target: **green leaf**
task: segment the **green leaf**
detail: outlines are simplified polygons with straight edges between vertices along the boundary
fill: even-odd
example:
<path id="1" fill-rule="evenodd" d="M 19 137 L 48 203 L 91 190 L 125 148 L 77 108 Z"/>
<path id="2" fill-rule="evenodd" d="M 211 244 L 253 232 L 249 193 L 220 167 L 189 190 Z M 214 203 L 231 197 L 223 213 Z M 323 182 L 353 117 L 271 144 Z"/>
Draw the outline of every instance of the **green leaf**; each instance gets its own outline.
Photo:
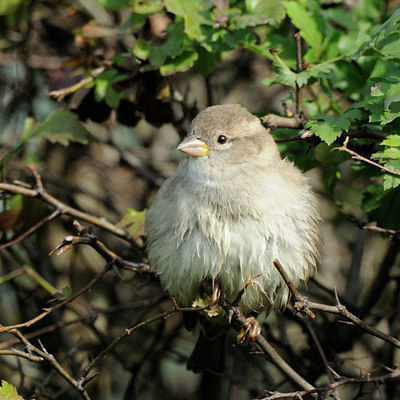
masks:
<path id="1" fill-rule="evenodd" d="M 284 6 L 283 1 L 279 0 L 271 0 L 267 1 L 263 0 L 246 0 L 245 2 L 247 11 L 251 15 L 242 15 L 242 27 L 249 26 L 253 26 L 267 23 L 272 22 L 278 22 L 282 21 L 285 16 L 285 10 Z M 247 18 L 247 26 L 245 22 Z"/>
<path id="2" fill-rule="evenodd" d="M 399 186 L 393 189 L 386 190 L 382 184 L 373 184 L 375 185 L 370 185 L 364 195 L 362 202 L 362 209 L 367 212 L 370 221 L 376 221 L 380 227 L 391 229 L 400 229 L 400 209 L 399 205 L 400 188 Z"/>
<path id="3" fill-rule="evenodd" d="M 145 234 L 145 230 L 144 230 L 146 214 L 146 209 L 142 211 L 137 211 L 133 209 L 128 209 L 128 212 L 124 216 L 120 222 L 116 226 L 119 228 L 123 227 L 127 228 L 130 233 L 134 239 L 137 239 Z"/>
<path id="4" fill-rule="evenodd" d="M 202 47 L 198 46 L 197 50 L 198 58 L 197 62 L 195 63 L 195 67 L 200 74 L 204 77 L 207 77 L 214 69 L 215 64 L 220 61 L 221 57 L 218 53 L 209 52 L 205 49 Z"/>
<path id="5" fill-rule="evenodd" d="M 384 102 L 384 107 L 387 108 L 389 107 L 392 102 L 396 102 L 400 101 L 400 82 L 395 84 L 390 85 L 390 86 L 385 99 Z"/>
<path id="6" fill-rule="evenodd" d="M 168 26 L 168 37 L 164 44 L 160 45 L 156 45 L 140 43 L 139 52 L 142 56 L 144 56 L 150 60 L 152 67 L 159 69 L 164 63 L 168 57 L 173 58 L 183 53 L 184 49 L 184 41 L 185 37 L 184 28 L 184 22 L 181 20 L 177 22 Z M 135 55 L 139 56 L 136 52 L 135 50 Z"/>
<path id="7" fill-rule="evenodd" d="M 342 115 L 317 115 L 318 120 L 311 120 L 306 124 L 306 128 L 310 128 L 315 135 L 319 137 L 325 142 L 329 145 L 333 143 L 342 133 L 350 128 L 351 123 L 350 119 L 356 119 L 361 117 L 361 112 L 356 109 L 350 109 Z"/>
<path id="8" fill-rule="evenodd" d="M 94 136 L 90 133 L 79 119 L 77 115 L 65 109 L 57 109 L 51 114 L 41 123 L 37 124 L 31 131 L 27 133 L 32 138 L 41 140 L 44 139 L 48 140 L 52 143 L 59 143 L 65 146 L 69 145 L 70 142 L 77 142 L 85 145 L 96 140 Z"/>
<path id="9" fill-rule="evenodd" d="M 165 5 L 168 11 L 172 13 L 181 17 L 185 17 L 190 13 L 201 10 L 202 1 L 200 0 L 165 0 Z"/>
<path id="10" fill-rule="evenodd" d="M 2 380 L 2 386 L 0 386 L 0 399 L 3 400 L 24 400 L 22 396 L 18 395 L 18 393 L 16 389 L 13 385 L 9 383 L 4 380 Z"/>
<path id="11" fill-rule="evenodd" d="M 323 34 L 319 31 L 316 20 L 313 16 L 309 14 L 307 10 L 297 1 L 288 1 L 285 6 L 287 13 L 290 17 L 291 21 L 300 31 L 302 38 L 313 48 L 320 54 L 322 48 Z"/>
<path id="12" fill-rule="evenodd" d="M 163 8 L 164 7 L 163 0 L 131 0 L 133 11 L 138 14 L 150 14 L 160 12 Z"/>
<path id="13" fill-rule="evenodd" d="M 389 18 L 372 33 L 371 37 L 376 37 L 382 34 L 385 36 L 391 33 L 392 32 L 397 32 L 399 31 L 400 13 L 400 9 L 397 9 Z"/>
<path id="14" fill-rule="evenodd" d="M 204 34 L 204 26 L 208 25 L 211 30 L 213 24 L 211 20 L 205 18 L 198 8 L 194 10 L 188 12 L 185 18 L 185 32 L 188 37 L 198 42 L 207 48 L 207 44 L 205 41 L 207 37 Z M 226 30 L 220 29 L 224 31 Z"/>
<path id="15" fill-rule="evenodd" d="M 130 0 L 96 0 L 101 6 L 107 10 L 116 11 L 128 6 L 130 2 Z"/>
<path id="16" fill-rule="evenodd" d="M 143 38 L 138 38 L 135 45 L 133 49 L 133 54 L 138 58 L 142 60 L 147 60 L 149 59 L 152 47 L 150 43 L 142 39 Z"/>
<path id="17" fill-rule="evenodd" d="M 112 108 L 118 108 L 120 101 L 124 96 L 124 92 L 122 90 L 118 92 L 114 89 L 113 85 L 120 81 L 125 79 L 128 75 L 119 73 L 119 71 L 115 69 L 111 69 L 106 71 L 105 71 L 98 76 L 94 82 L 95 86 L 95 90 L 94 92 L 96 101 L 101 102 L 99 101 L 105 100 L 106 104 Z"/>
<path id="18" fill-rule="evenodd" d="M 364 43 L 354 55 L 353 57 L 357 59 L 361 56 L 372 56 L 379 57 L 387 61 L 390 60 L 400 61 L 400 46 L 398 45 L 400 38 L 400 9 L 397 9 L 390 18 L 377 28 L 372 34 L 369 40 Z"/>
<path id="19" fill-rule="evenodd" d="M 0 2 L 0 15 L 5 15 L 10 14 L 14 12 L 21 6 L 25 3 L 25 0 L 3 0 L 1 1 Z"/>
<path id="20" fill-rule="evenodd" d="M 388 189 L 395 188 L 400 185 L 400 177 L 389 174 L 385 174 L 384 181 L 384 189 L 386 190 Z M 385 167 L 389 169 L 398 173 L 400 173 L 400 159 L 396 159 L 398 160 L 389 160 L 385 165 Z"/>
<path id="21" fill-rule="evenodd" d="M 164 63 L 160 68 L 160 74 L 164 76 L 172 75 L 177 72 L 182 72 L 187 70 L 194 65 L 194 62 L 198 59 L 198 55 L 197 51 L 193 50 L 187 50 L 180 55 Z"/>
<path id="22" fill-rule="evenodd" d="M 294 72 L 288 69 L 279 67 L 275 68 L 278 73 L 278 75 L 272 78 L 269 78 L 262 80 L 262 84 L 266 86 L 269 86 L 273 84 L 280 84 L 295 88 L 296 84 L 297 74 Z"/>
<path id="23" fill-rule="evenodd" d="M 382 144 L 387 146 L 400 147 L 400 136 L 399 134 L 395 134 L 393 135 L 389 135 L 386 139 L 382 141 Z"/>
<path id="24" fill-rule="evenodd" d="M 325 142 L 329 145 L 333 143 L 336 139 L 336 138 L 340 136 L 343 131 L 348 129 L 350 125 L 349 121 L 343 121 L 337 116 L 325 116 L 322 121 L 309 121 L 306 126 L 306 128 L 310 128 L 315 135 L 319 137 Z"/>

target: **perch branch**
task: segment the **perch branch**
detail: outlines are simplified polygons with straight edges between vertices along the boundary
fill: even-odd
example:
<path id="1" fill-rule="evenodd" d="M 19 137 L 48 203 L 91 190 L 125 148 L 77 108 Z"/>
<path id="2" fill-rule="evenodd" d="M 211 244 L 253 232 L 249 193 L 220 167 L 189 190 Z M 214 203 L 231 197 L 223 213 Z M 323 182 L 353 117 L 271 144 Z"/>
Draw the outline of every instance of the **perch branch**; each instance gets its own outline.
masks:
<path id="1" fill-rule="evenodd" d="M 318 310 L 341 315 L 343 316 L 360 328 L 366 332 L 383 340 L 393 345 L 398 348 L 400 348 L 400 340 L 399 340 L 376 329 L 368 325 L 359 318 L 347 310 L 345 306 L 341 304 L 336 290 L 335 289 L 336 304 L 335 306 L 317 303 L 309 301 L 307 297 L 300 295 L 294 285 L 293 281 L 289 279 L 286 273 L 277 259 L 273 263 L 280 273 L 291 293 L 295 299 L 295 308 L 299 311 L 301 311 L 310 316 L 315 315 L 309 310 L 311 309 Z"/>
<path id="2" fill-rule="evenodd" d="M 289 365 L 286 362 L 277 352 L 273 346 L 260 334 L 255 340 L 265 354 L 271 359 L 273 363 L 300 387 L 306 390 L 312 390 L 315 388 L 302 377 Z M 241 313 L 239 306 L 230 304 L 229 302 L 225 301 L 223 307 L 229 316 L 232 316 L 234 321 L 236 321 L 241 327 L 245 325 L 247 321 L 246 317 Z"/>

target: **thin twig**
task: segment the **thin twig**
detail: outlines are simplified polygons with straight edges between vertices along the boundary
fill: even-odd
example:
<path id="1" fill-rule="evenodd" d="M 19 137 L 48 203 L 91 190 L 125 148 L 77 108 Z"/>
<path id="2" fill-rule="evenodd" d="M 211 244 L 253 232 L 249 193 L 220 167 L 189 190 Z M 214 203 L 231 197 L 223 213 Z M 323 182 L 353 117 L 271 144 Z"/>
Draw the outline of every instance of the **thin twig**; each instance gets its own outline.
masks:
<path id="1" fill-rule="evenodd" d="M 99 218 L 95 216 L 73 208 L 67 205 L 49 194 L 44 188 L 40 180 L 37 179 L 37 187 L 34 189 L 23 186 L 19 184 L 0 183 L 0 190 L 11 193 L 18 194 L 33 198 L 38 198 L 56 208 L 60 214 L 65 214 L 84 221 L 104 229 L 127 241 L 132 242 L 133 240 L 130 234 L 124 230 L 117 227 L 103 218 Z M 31 171 L 36 171 L 31 166 Z M 33 176 L 40 177 L 37 173 Z"/>
<path id="2" fill-rule="evenodd" d="M 89 320 L 95 320 L 100 315 L 105 315 L 138 309 L 148 308 L 153 305 L 158 304 L 163 300 L 168 298 L 166 293 L 161 292 L 159 295 L 151 299 L 140 300 L 135 302 L 117 305 L 112 307 L 102 308 L 94 307 L 94 311 L 88 313 L 67 321 L 59 321 L 55 323 L 25 334 L 25 338 L 29 340 L 30 339 L 38 337 L 50 332 L 53 332 L 71 325 Z M 15 345 L 20 341 L 16 339 L 11 340 L 0 343 L 0 351 Z"/>
<path id="3" fill-rule="evenodd" d="M 301 313 L 296 313 L 298 318 L 300 318 L 303 323 L 307 329 L 312 339 L 322 361 L 325 367 L 330 383 L 334 383 L 336 374 L 329 365 L 328 360 L 326 356 L 322 346 L 315 331 L 310 319 L 304 317 Z M 332 397 L 336 400 L 340 400 L 340 397 L 336 389 L 333 389 Z M 296 311 L 292 309 L 293 312 Z"/>
<path id="4" fill-rule="evenodd" d="M 64 237 L 63 241 L 54 249 L 48 254 L 51 255 L 56 251 L 58 255 L 70 249 L 75 245 L 82 244 L 89 245 L 101 255 L 105 260 L 118 268 L 128 267 L 138 272 L 144 272 L 153 273 L 148 264 L 144 263 L 137 263 L 126 260 L 116 254 L 109 249 L 100 241 L 96 235 L 88 230 L 77 221 L 73 222 L 75 228 L 80 236 L 73 236 L 71 235 Z"/>
<path id="5" fill-rule="evenodd" d="M 118 344 L 136 331 L 151 323 L 167 318 L 178 311 L 180 311 L 178 307 L 163 313 L 150 318 L 132 327 L 127 329 L 118 337 L 104 349 L 83 371 L 81 375 L 81 380 L 85 381 L 87 376 L 91 370 L 97 366 L 104 359 L 106 355 L 110 353 Z"/>
<path id="6" fill-rule="evenodd" d="M 111 265 L 107 265 L 103 270 L 96 274 L 94 278 L 86 285 L 74 294 L 63 301 L 52 307 L 48 308 L 43 308 L 43 312 L 30 320 L 26 321 L 26 322 L 10 326 L 4 326 L 0 324 L 0 332 L 15 330 L 16 328 L 27 327 L 32 325 L 45 317 L 52 312 L 75 300 L 78 297 L 85 292 L 90 290 L 96 283 L 99 280 L 111 269 Z"/>
<path id="7" fill-rule="evenodd" d="M 79 381 L 74 379 L 58 362 L 52 354 L 49 354 L 45 348 L 40 349 L 32 345 L 17 329 L 9 331 L 16 336 L 25 346 L 28 350 L 36 354 L 40 357 L 47 361 L 53 368 L 55 370 L 68 382 L 79 392 L 82 398 L 86 400 L 90 400 L 89 395 Z"/>
<path id="8" fill-rule="evenodd" d="M 311 318 L 315 318 L 315 316 L 309 308 L 308 302 L 308 298 L 306 296 L 302 296 L 298 291 L 293 281 L 289 278 L 284 269 L 280 263 L 278 259 L 277 259 L 272 262 L 284 280 L 291 294 L 295 299 L 294 303 L 294 307 L 295 307 L 297 311 L 302 311 Z"/>
<path id="9" fill-rule="evenodd" d="M 309 308 L 313 309 L 341 315 L 345 317 L 352 322 L 357 326 L 366 332 L 387 342 L 393 345 L 398 348 L 400 348 L 400 342 L 399 340 L 376 329 L 368 325 L 363 321 L 359 318 L 347 310 L 347 308 L 339 302 L 336 306 L 327 305 L 308 301 Z"/>
<path id="10" fill-rule="evenodd" d="M 255 340 L 260 347 L 263 351 L 279 369 L 285 373 L 288 377 L 300 387 L 306 390 L 312 390 L 315 388 L 302 377 L 281 357 L 270 343 L 260 334 Z M 230 304 L 229 302 L 225 301 L 223 307 L 229 316 L 232 316 L 233 320 L 237 322 L 241 327 L 246 324 L 247 320 L 245 316 L 241 312 L 239 306 Z"/>
<path id="11" fill-rule="evenodd" d="M 398 177 L 400 177 L 400 172 L 395 171 L 387 168 L 367 158 L 362 156 L 354 151 L 348 148 L 347 145 L 349 141 L 349 136 L 347 136 L 342 146 L 333 148 L 332 151 L 335 150 L 345 151 L 351 155 L 353 159 L 359 160 L 374 166 L 380 169 L 388 174 Z"/>
<path id="12" fill-rule="evenodd" d="M 377 224 L 363 222 L 358 220 L 354 215 L 349 215 L 349 219 L 356 224 L 359 229 L 370 231 L 394 236 L 396 235 L 400 235 L 400 230 L 394 230 L 390 229 L 382 228 L 376 225 Z"/>
<path id="13" fill-rule="evenodd" d="M 388 370 L 392 371 L 385 375 L 375 377 L 367 376 L 356 378 L 344 378 L 328 385 L 310 390 L 306 390 L 293 392 L 289 393 L 273 392 L 269 395 L 259 400 L 273 400 L 286 398 L 301 399 L 305 396 L 310 394 L 325 393 L 331 390 L 336 388 L 347 384 L 368 383 L 372 382 L 378 384 L 390 380 L 398 379 L 400 376 L 400 370 L 397 369 Z"/>
<path id="14" fill-rule="evenodd" d="M 42 363 L 44 360 L 44 358 L 39 356 L 35 356 L 30 353 L 22 351 L 15 349 L 10 349 L 6 350 L 0 350 L 0 355 L 10 355 L 19 357 L 24 358 L 28 360 L 33 362 Z"/>
<path id="15" fill-rule="evenodd" d="M 61 214 L 59 209 L 55 209 L 51 214 L 44 218 L 34 225 L 28 229 L 23 233 L 16 238 L 13 239 L 5 243 L 1 244 L 0 245 L 0 250 L 4 249 L 8 247 L 13 246 L 19 243 L 27 237 L 33 233 L 46 223 L 52 220 Z"/>
<path id="16" fill-rule="evenodd" d="M 60 89 L 58 90 L 51 91 L 49 92 L 49 96 L 54 98 L 58 101 L 62 100 L 68 95 L 75 92 L 80 89 L 84 87 L 89 83 L 93 82 L 101 73 L 105 71 L 106 68 L 104 66 L 95 69 L 91 72 L 89 76 L 84 78 L 75 84 L 69 87 Z"/>
<path id="17" fill-rule="evenodd" d="M 279 261 L 275 259 L 274 264 L 280 273 L 295 300 L 295 308 L 299 311 L 303 312 L 312 317 L 314 315 L 311 311 L 311 316 L 310 313 L 310 309 L 318 310 L 341 315 L 343 316 L 352 322 L 357 326 L 366 332 L 383 340 L 399 348 L 400 348 L 400 340 L 399 340 L 376 329 L 368 325 L 359 318 L 347 310 L 347 309 L 340 301 L 335 289 L 336 306 L 322 304 L 309 301 L 307 297 L 300 295 L 292 280 L 290 280 Z"/>
<path id="18" fill-rule="evenodd" d="M 296 72 L 299 73 L 303 71 L 302 60 L 302 51 L 301 47 L 302 39 L 300 35 L 300 31 L 295 34 L 296 44 Z M 301 89 L 296 80 L 295 92 L 295 96 L 296 100 L 295 105 L 296 115 L 299 115 L 301 113 L 302 95 Z"/>

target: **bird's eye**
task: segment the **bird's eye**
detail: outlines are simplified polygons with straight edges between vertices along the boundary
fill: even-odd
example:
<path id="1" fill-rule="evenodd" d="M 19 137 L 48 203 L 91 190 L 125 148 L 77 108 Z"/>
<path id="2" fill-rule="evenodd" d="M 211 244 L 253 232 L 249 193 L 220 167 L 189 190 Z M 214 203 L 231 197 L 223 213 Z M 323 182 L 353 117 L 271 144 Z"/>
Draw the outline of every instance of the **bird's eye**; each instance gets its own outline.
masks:
<path id="1" fill-rule="evenodd" d="M 227 139 L 228 138 L 224 135 L 219 135 L 217 139 L 218 143 L 222 144 L 226 143 Z"/>

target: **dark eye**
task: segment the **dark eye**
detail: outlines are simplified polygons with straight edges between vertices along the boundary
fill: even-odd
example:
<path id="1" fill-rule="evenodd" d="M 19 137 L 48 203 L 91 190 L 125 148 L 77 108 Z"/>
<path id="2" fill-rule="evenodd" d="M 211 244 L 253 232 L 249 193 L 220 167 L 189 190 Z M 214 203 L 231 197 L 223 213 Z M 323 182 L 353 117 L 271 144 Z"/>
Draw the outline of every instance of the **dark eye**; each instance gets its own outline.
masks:
<path id="1" fill-rule="evenodd" d="M 217 139 L 218 143 L 222 144 L 226 143 L 227 139 L 228 138 L 224 135 L 219 135 Z"/>

